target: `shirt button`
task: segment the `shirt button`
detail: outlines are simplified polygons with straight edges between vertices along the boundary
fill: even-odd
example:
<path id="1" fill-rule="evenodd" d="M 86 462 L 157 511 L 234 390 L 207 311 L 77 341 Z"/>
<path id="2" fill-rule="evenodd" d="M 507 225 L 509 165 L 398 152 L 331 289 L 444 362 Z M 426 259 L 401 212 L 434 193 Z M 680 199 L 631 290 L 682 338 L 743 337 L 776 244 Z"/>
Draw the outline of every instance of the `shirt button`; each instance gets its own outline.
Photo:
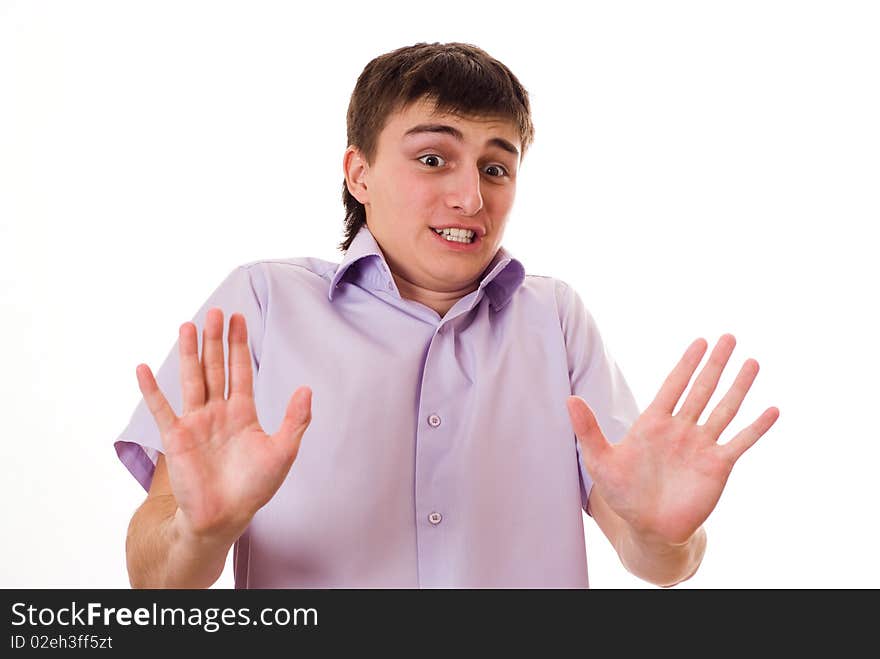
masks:
<path id="1" fill-rule="evenodd" d="M 436 414 L 431 414 L 428 418 L 428 423 L 433 427 L 438 427 L 441 423 L 440 417 Z"/>
<path id="2" fill-rule="evenodd" d="M 442 519 L 442 515 L 437 512 L 432 512 L 428 517 L 431 524 L 436 525 L 440 523 Z"/>

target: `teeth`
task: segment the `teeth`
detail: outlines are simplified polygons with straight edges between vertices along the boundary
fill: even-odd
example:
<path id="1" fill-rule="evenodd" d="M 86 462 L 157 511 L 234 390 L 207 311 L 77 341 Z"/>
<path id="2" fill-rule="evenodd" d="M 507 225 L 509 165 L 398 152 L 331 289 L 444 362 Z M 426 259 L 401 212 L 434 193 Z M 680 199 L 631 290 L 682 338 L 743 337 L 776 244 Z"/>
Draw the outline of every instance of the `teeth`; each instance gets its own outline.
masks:
<path id="1" fill-rule="evenodd" d="M 455 242 L 468 243 L 472 242 L 476 232 L 464 229 L 450 228 L 441 230 L 433 229 L 436 233 L 443 236 L 446 240 Z"/>

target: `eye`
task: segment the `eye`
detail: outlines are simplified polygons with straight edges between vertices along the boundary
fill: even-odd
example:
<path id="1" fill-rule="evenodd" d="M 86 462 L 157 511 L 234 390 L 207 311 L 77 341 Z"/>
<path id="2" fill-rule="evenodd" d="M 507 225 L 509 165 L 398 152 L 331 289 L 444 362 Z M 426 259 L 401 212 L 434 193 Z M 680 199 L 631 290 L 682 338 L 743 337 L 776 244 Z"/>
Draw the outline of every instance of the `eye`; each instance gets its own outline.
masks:
<path id="1" fill-rule="evenodd" d="M 492 177 L 501 178 L 499 177 L 507 176 L 508 174 L 505 168 L 504 168 L 499 165 L 489 165 L 485 171 Z M 493 171 L 497 171 L 499 173 L 490 173 Z"/>
<path id="2" fill-rule="evenodd" d="M 440 166 L 446 162 L 442 157 L 434 154 L 427 154 L 417 159 L 427 166 L 433 168 Z M 437 163 L 439 164 L 432 164 Z"/>

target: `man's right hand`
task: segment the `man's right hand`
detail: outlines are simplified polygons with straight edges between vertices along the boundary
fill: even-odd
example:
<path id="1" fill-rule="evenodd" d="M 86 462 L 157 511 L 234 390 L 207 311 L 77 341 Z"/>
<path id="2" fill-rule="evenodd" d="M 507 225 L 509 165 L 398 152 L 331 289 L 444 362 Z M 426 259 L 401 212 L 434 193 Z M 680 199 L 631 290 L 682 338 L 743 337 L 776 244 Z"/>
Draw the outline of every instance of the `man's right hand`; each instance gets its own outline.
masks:
<path id="1" fill-rule="evenodd" d="M 311 420 L 311 389 L 299 387 L 290 398 L 280 430 L 268 436 L 259 425 L 253 393 L 253 381 L 245 317 L 238 313 L 232 313 L 228 332 L 229 354 L 229 396 L 225 397 L 226 377 L 223 349 L 223 311 L 213 307 L 206 314 L 201 363 L 198 352 L 197 328 L 190 321 L 181 325 L 179 334 L 180 374 L 182 387 L 183 415 L 178 417 L 159 388 L 149 366 L 140 363 L 137 368 L 138 383 L 147 405 L 160 430 L 171 489 L 177 502 L 180 531 L 197 538 L 223 539 L 231 543 L 243 532 L 256 512 L 269 501 L 284 481 L 297 455 L 301 440 Z"/>

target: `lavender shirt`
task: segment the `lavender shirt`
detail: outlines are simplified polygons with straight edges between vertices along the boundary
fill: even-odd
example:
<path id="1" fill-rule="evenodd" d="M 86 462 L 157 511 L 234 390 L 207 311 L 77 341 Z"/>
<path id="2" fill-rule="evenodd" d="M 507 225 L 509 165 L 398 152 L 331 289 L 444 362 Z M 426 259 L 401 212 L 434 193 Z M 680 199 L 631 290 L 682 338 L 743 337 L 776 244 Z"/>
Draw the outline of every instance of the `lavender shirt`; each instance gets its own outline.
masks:
<path id="1" fill-rule="evenodd" d="M 293 390 L 304 384 L 313 389 L 312 418 L 291 471 L 279 491 L 256 515 L 234 547 L 235 588 L 582 588 L 588 586 L 583 516 L 592 481 L 582 464 L 565 403 L 571 393 L 587 400 L 609 442 L 619 441 L 640 412 L 632 394 L 576 291 L 558 279 L 530 274 L 502 247 L 497 251 L 477 290 L 461 298 L 442 318 L 433 309 L 401 297 L 383 255 L 370 231 L 364 226 L 339 264 L 313 258 L 256 261 L 236 267 L 194 315 L 200 338 L 207 310 L 217 305 L 224 311 L 224 346 L 230 314 L 240 311 L 247 319 L 257 411 L 263 430 L 276 433 Z M 120 459 L 145 489 L 149 488 L 157 454 L 163 450 L 155 422 L 142 399 L 114 446 Z M 177 413 L 182 412 L 177 343 L 156 374 L 159 386 Z"/>

